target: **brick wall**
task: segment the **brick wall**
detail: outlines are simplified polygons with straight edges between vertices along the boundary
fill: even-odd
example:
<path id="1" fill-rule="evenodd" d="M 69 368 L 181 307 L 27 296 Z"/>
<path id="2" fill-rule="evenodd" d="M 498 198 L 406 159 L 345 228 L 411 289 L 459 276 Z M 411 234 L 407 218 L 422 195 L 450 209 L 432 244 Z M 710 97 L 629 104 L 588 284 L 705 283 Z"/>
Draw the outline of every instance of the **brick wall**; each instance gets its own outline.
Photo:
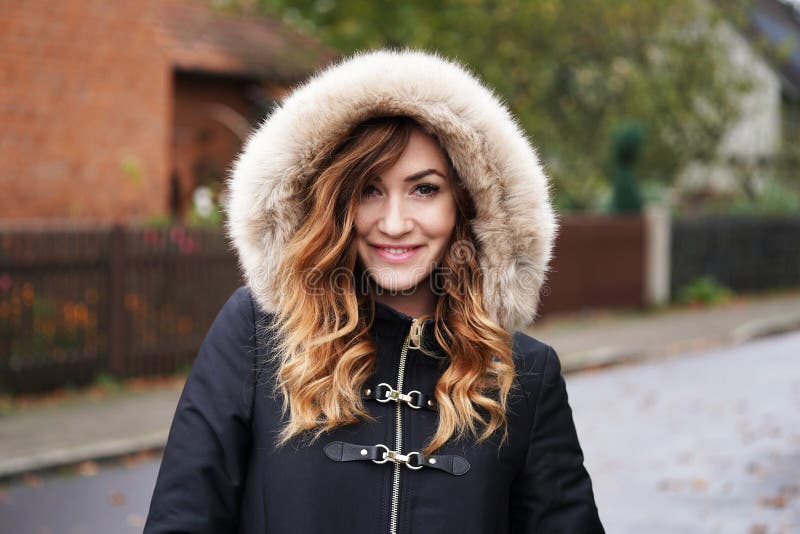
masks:
<path id="1" fill-rule="evenodd" d="M 157 15 L 157 0 L 138 0 L 134 2 L 110 2 L 106 0 L 3 0 L 0 4 L 0 117 L 4 132 L 0 139 L 0 218 L 75 218 L 105 220 L 134 219 L 167 212 L 172 89 L 170 68 L 153 18 Z"/>

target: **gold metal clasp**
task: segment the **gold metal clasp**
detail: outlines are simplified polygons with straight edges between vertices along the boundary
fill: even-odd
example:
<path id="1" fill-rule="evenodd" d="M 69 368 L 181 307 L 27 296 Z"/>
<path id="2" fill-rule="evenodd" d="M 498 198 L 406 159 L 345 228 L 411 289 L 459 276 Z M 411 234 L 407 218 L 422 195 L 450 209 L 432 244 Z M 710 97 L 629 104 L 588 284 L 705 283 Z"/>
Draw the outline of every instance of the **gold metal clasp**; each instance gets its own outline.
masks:
<path id="1" fill-rule="evenodd" d="M 409 335 L 409 349 L 414 349 L 419 350 L 421 347 L 421 340 L 423 331 L 424 323 L 415 318 L 412 323 Z"/>
<path id="2" fill-rule="evenodd" d="M 376 447 L 385 451 L 380 454 L 381 459 L 377 460 L 371 460 L 375 463 L 380 464 L 386 463 L 388 461 L 397 464 L 405 464 L 409 469 L 416 470 L 423 468 L 423 458 L 421 453 L 416 451 L 404 455 L 399 452 L 390 450 L 386 445 L 378 444 Z"/>

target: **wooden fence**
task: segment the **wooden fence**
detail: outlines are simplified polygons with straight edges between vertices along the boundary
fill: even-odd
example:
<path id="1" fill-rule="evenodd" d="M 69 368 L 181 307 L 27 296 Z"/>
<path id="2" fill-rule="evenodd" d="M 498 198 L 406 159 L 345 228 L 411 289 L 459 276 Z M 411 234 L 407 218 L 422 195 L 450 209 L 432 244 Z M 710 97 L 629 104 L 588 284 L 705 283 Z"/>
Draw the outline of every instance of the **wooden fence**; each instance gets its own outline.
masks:
<path id="1" fill-rule="evenodd" d="M 103 372 L 121 376 L 168 373 L 190 365 L 211 323 L 230 294 L 243 283 L 232 251 L 220 231 L 173 227 L 162 229 L 98 228 L 64 230 L 0 229 L 0 388 L 12 391 L 30 391 L 86 382 Z M 586 216 L 562 218 L 552 266 L 542 293 L 541 317 L 553 312 L 588 308 L 639 307 L 645 303 L 647 223 L 639 216 Z M 685 219 L 672 222 L 671 270 L 673 292 L 696 277 L 709 274 L 738 291 L 800 285 L 800 217 L 761 219 Z"/>
<path id="2" fill-rule="evenodd" d="M 235 257 L 219 231 L 173 227 L 162 229 L 135 229 L 120 227 L 60 230 L 0 230 L 0 388 L 12 391 L 31 391 L 90 381 L 100 373 L 125 376 L 167 373 L 190 365 L 214 317 L 234 289 L 242 284 Z M 544 308 L 549 311 L 586 306 L 636 306 L 641 302 L 642 222 L 638 217 L 569 217 L 562 227 L 552 273 L 543 297 Z"/>
<path id="3" fill-rule="evenodd" d="M 639 307 L 644 303 L 645 265 L 645 243 L 646 235 L 644 219 L 638 215 L 574 215 L 562 219 L 549 275 L 542 293 L 542 316 L 552 312 L 592 308 Z"/>
<path id="4" fill-rule="evenodd" d="M 129 229 L 117 226 L 108 228 L 61 231 L 16 230 L 0 232 L 0 388 L 13 391 L 28 391 L 89 381 L 102 371 L 122 376 L 166 373 L 190 364 L 213 318 L 234 289 L 242 283 L 235 261 L 222 235 L 215 231 L 177 227 L 162 229 Z"/>

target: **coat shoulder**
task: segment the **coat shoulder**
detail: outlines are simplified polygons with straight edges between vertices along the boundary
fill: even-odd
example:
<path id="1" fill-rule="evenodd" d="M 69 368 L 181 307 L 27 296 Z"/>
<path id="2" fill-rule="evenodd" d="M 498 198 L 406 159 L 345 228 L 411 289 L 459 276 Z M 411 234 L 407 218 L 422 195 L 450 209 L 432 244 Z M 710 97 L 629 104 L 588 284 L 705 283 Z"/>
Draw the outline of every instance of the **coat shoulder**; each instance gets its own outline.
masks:
<path id="1" fill-rule="evenodd" d="M 251 323 L 259 335 L 262 336 L 267 332 L 272 320 L 275 317 L 273 312 L 265 311 L 258 302 L 251 288 L 245 284 L 235 289 L 224 306 L 224 308 L 228 313 L 228 319 L 233 320 L 236 318 L 245 319 Z"/>
<path id="2" fill-rule="evenodd" d="M 252 318 L 257 310 L 249 286 L 243 285 L 235 289 L 229 296 L 220 310 L 221 315 L 229 319 L 244 315 Z"/>
<path id="3" fill-rule="evenodd" d="M 559 360 L 556 352 L 550 345 L 536 338 L 516 330 L 513 336 L 513 356 L 516 372 L 516 378 L 520 385 L 527 395 L 537 398 L 546 371 L 550 375 L 552 369 L 560 369 L 560 365 L 553 364 Z"/>
<path id="4" fill-rule="evenodd" d="M 252 300 L 250 290 L 245 286 L 240 286 L 231 293 L 217 314 L 209 330 L 208 335 L 218 335 L 228 333 L 234 333 L 244 334 L 252 330 L 256 309 Z"/>
<path id="5" fill-rule="evenodd" d="M 536 338 L 517 330 L 513 335 L 513 358 L 518 372 L 542 371 L 548 358 L 553 357 L 555 353 L 554 349 L 548 344 Z"/>
<path id="6" fill-rule="evenodd" d="M 248 356 L 240 359 L 249 361 L 248 368 L 253 370 L 263 358 L 261 356 L 264 351 L 264 332 L 267 326 L 267 316 L 260 308 L 248 286 L 242 285 L 234 290 L 218 312 L 207 333 L 204 343 L 217 348 L 217 356 L 210 361 L 219 363 L 221 358 L 239 360 L 238 354 Z"/>

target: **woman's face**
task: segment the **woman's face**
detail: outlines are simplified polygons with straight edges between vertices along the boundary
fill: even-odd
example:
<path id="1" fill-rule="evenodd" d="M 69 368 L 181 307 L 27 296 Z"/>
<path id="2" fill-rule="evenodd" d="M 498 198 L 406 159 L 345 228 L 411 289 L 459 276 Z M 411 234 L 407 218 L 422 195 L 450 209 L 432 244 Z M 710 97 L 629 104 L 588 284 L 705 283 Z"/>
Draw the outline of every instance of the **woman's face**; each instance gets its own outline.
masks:
<path id="1" fill-rule="evenodd" d="M 355 242 L 361 262 L 377 285 L 390 293 L 401 292 L 405 296 L 433 290 L 428 283 L 421 285 L 444 256 L 456 222 L 456 204 L 453 190 L 447 178 L 447 161 L 445 155 L 435 139 L 415 128 L 411 134 L 408 144 L 398 161 L 381 175 L 373 177 L 368 181 L 356 211 L 356 231 Z"/>

